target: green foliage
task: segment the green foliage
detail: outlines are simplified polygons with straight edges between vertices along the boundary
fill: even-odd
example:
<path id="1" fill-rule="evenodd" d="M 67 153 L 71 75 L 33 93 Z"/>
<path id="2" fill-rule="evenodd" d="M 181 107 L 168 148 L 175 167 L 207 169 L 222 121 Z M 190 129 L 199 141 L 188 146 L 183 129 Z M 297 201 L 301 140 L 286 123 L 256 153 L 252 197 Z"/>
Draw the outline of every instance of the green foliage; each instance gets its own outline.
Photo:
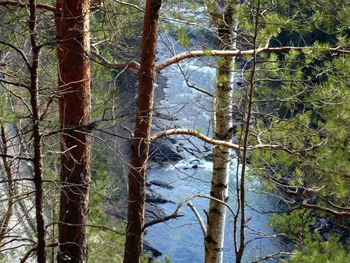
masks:
<path id="1" fill-rule="evenodd" d="M 106 163 L 102 161 L 102 156 L 99 157 L 94 159 L 92 164 L 93 178 L 90 189 L 89 212 L 89 218 L 88 237 L 89 259 L 90 262 L 121 262 L 123 257 L 124 238 L 125 229 L 125 225 L 114 226 L 110 223 L 104 211 L 104 199 L 109 196 L 109 187 L 113 179 L 106 169 Z M 99 154 L 98 148 L 96 148 L 95 154 Z"/>
<path id="2" fill-rule="evenodd" d="M 189 40 L 187 32 L 186 27 L 182 25 L 178 25 L 176 29 L 177 38 L 179 42 L 183 47 L 188 48 L 190 43 Z"/>
<path id="3" fill-rule="evenodd" d="M 283 17 L 276 13 L 268 13 L 267 15 L 263 17 L 262 21 L 261 26 L 262 27 L 258 34 L 258 40 L 257 38 L 258 45 L 263 45 L 263 46 L 268 42 L 270 38 L 278 36 L 282 29 L 286 24 L 287 22 L 284 17 Z"/>
<path id="4" fill-rule="evenodd" d="M 315 223 L 315 221 L 311 216 L 309 210 L 296 210 L 284 215 L 278 215 L 276 214 L 271 217 L 269 222 L 270 226 L 280 233 L 283 233 L 298 244 L 296 248 L 293 252 L 293 256 L 287 261 L 293 263 L 298 263 L 311 262 L 309 263 L 327 262 L 331 263 L 336 262 L 349 262 L 350 258 L 349 248 L 346 244 L 342 244 L 339 240 L 339 237 L 335 235 L 329 235 L 328 240 L 324 240 L 316 233 L 310 233 L 310 225 Z"/>
<path id="5" fill-rule="evenodd" d="M 5 124 L 11 122 L 16 122 L 17 119 L 15 114 L 10 110 L 10 105 L 8 105 L 8 97 L 4 94 L 1 96 L 0 94 L 0 124 L 4 125 Z"/>
<path id="6" fill-rule="evenodd" d="M 205 56 L 210 57 L 212 56 L 212 49 L 208 48 L 203 48 L 203 53 L 204 51 Z"/>
<path id="7" fill-rule="evenodd" d="M 161 260 L 159 260 L 153 259 L 152 262 L 153 263 L 171 263 L 171 261 L 169 257 L 167 256 L 165 256 L 164 261 L 164 262 Z M 147 263 L 149 262 L 149 258 L 146 256 L 144 256 L 141 260 L 142 263 Z"/>
<path id="8" fill-rule="evenodd" d="M 310 224 L 314 223 L 314 219 L 310 218 L 310 210 L 296 210 L 286 214 L 274 214 L 269 220 L 269 226 L 273 228 L 276 231 L 280 233 L 285 233 L 289 238 L 298 242 L 299 243 L 303 243 L 307 240 L 311 239 L 309 228 Z"/>
<path id="9" fill-rule="evenodd" d="M 309 46 L 302 51 L 293 51 L 277 54 L 260 54 L 255 77 L 254 105 L 259 113 L 254 116 L 257 120 L 253 126 L 249 140 L 251 144 L 263 143 L 280 145 L 295 152 L 293 154 L 283 151 L 254 151 L 251 157 L 252 173 L 260 176 L 264 188 L 275 193 L 283 190 L 281 184 L 289 186 L 293 189 L 307 189 L 299 195 L 282 194 L 283 198 L 290 199 L 292 203 L 302 205 L 305 200 L 329 208 L 329 202 L 345 207 L 349 205 L 350 137 L 350 108 L 349 104 L 350 98 L 350 63 L 348 57 L 330 52 L 329 47 L 349 48 L 349 5 L 343 1 L 335 2 L 324 0 L 302 1 L 274 1 L 275 5 L 262 16 L 259 26 L 258 44 L 262 45 L 270 37 L 270 46 Z M 314 224 L 313 213 L 304 209 L 280 215 L 273 215 L 269 224 L 278 232 L 284 233 L 299 244 L 289 262 L 349 262 L 349 248 L 344 244 L 339 243 L 339 238 L 330 236 L 325 242 L 318 234 L 310 234 L 310 225 Z M 251 33 L 253 17 L 249 17 L 249 7 L 240 7 L 239 15 L 244 20 L 243 29 Z M 262 1 L 262 6 L 267 5 L 269 1 Z M 348 226 L 349 222 L 341 222 Z M 322 212 L 317 215 L 325 216 Z"/>
<path id="10" fill-rule="evenodd" d="M 288 262 L 295 263 L 302 263 L 306 262 L 315 263 L 321 262 L 330 263 L 338 262 L 336 263 L 346 263 L 350 262 L 350 253 L 347 247 L 341 244 L 336 236 L 331 236 L 328 240 L 323 242 L 315 241 L 309 241 L 306 247 L 304 248 L 297 249 L 294 254 Z"/>

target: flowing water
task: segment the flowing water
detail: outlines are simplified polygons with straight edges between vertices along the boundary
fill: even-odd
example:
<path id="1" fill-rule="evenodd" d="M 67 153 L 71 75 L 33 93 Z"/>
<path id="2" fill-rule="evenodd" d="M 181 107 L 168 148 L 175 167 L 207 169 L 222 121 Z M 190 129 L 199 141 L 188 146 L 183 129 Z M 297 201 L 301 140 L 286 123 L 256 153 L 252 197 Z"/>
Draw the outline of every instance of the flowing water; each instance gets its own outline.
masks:
<path id="1" fill-rule="evenodd" d="M 185 78 L 193 85 L 210 93 L 214 94 L 215 69 L 210 67 L 208 59 L 193 59 L 177 65 L 173 65 L 161 73 L 166 79 L 166 83 L 164 99 L 156 105 L 156 111 L 176 117 L 176 120 L 155 120 L 158 129 L 181 127 L 195 129 L 211 135 L 210 131 L 212 111 L 212 98 L 194 89 L 189 88 L 186 84 Z M 212 169 L 212 163 L 207 161 L 199 155 L 195 156 L 187 153 L 187 158 L 181 161 L 148 169 L 148 181 L 159 180 L 171 185 L 174 189 L 168 189 L 153 185 L 150 188 L 173 202 L 157 205 L 167 214 L 173 213 L 179 203 L 187 197 L 193 194 L 209 194 Z M 166 254 L 175 263 L 190 263 L 203 262 L 204 254 L 204 238 L 196 217 L 189 207 L 181 209 L 183 216 L 177 219 L 153 226 L 147 229 L 146 240 L 155 248 L 163 253 L 162 260 Z M 244 262 L 249 262 L 273 253 L 283 250 L 279 241 L 266 238 L 274 232 L 268 227 L 269 214 L 260 213 L 257 211 L 265 211 L 276 210 L 276 200 L 259 192 L 259 182 L 250 179 L 247 190 L 247 203 L 251 208 L 247 208 L 248 227 L 259 232 L 247 229 L 247 240 L 254 240 L 248 244 L 245 253 Z M 173 37 L 162 33 L 158 42 L 158 62 L 170 56 L 175 52 L 178 53 L 185 50 L 179 45 L 168 45 L 175 42 Z M 234 262 L 233 227 L 233 216 L 228 211 L 226 225 L 224 255 L 224 262 Z M 229 204 L 235 211 L 236 204 L 235 193 L 237 164 L 234 155 L 232 156 Z M 205 145 L 197 139 L 186 140 L 180 136 L 176 136 L 177 143 L 188 149 L 204 151 L 210 149 L 210 145 Z M 208 200 L 198 198 L 192 201 L 202 218 L 206 222 L 206 216 L 204 210 L 208 210 Z"/>
<path id="2" fill-rule="evenodd" d="M 197 220 L 189 207 L 184 207 L 182 211 L 183 217 L 150 227 L 147 232 L 146 239 L 150 242 L 152 246 L 171 258 L 171 262 L 187 263 L 196 262 L 203 262 L 204 251 L 203 247 L 204 241 L 203 235 Z M 208 194 L 210 190 L 211 163 L 207 162 L 203 162 L 197 169 L 185 169 L 181 167 L 188 167 L 188 161 L 184 161 L 178 163 L 173 166 L 167 166 L 149 170 L 149 180 L 161 180 L 169 183 L 175 188 L 171 190 L 153 186 L 151 187 L 165 197 L 173 201 L 178 202 L 193 194 Z M 247 246 L 244 262 L 249 262 L 263 256 L 281 251 L 281 247 L 275 241 L 256 234 L 252 231 L 248 231 L 248 239 L 259 238 Z M 249 227 L 257 230 L 266 234 L 273 234 L 272 230 L 267 225 L 268 215 L 261 214 L 253 210 L 248 208 L 247 216 Z M 224 262 L 233 262 L 235 257 L 234 253 L 233 238 L 233 216 L 228 211 L 226 225 L 224 255 Z M 262 210 L 274 209 L 274 201 L 270 198 L 261 194 L 248 191 L 247 203 L 255 209 Z M 208 209 L 208 201 L 205 199 L 195 199 L 192 202 L 205 221 L 205 214 L 202 209 Z M 167 214 L 171 214 L 176 209 L 177 204 L 168 203 L 159 205 Z M 229 204 L 232 208 L 235 208 L 235 202 L 234 195 L 231 190 Z M 257 183 L 250 182 L 250 187 L 257 187 Z M 234 190 L 234 179 L 229 186 Z"/>

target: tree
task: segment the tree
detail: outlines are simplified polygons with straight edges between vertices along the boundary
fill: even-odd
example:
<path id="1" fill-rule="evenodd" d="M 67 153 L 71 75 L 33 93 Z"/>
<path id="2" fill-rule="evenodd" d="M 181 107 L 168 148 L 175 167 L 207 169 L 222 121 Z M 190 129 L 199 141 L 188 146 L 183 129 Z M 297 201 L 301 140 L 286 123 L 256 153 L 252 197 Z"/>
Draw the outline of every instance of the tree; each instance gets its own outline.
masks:
<path id="1" fill-rule="evenodd" d="M 39 125 L 40 125 L 40 119 L 41 113 L 40 111 L 38 75 L 39 60 L 40 48 L 37 43 L 36 34 L 36 4 L 35 0 L 29 0 L 29 9 L 30 13 L 29 18 L 29 29 L 32 55 L 31 59 L 30 74 L 30 99 L 32 110 L 32 120 L 33 144 L 34 154 L 33 159 L 34 173 L 35 195 L 36 224 L 38 240 L 37 245 L 37 257 L 38 263 L 46 263 L 46 248 L 45 233 L 46 235 L 43 211 L 43 181 L 42 146 L 41 141 L 42 137 Z"/>
<path id="2" fill-rule="evenodd" d="M 16 97 L 17 92 L 24 94 L 24 98 L 21 98 L 24 103 L 29 114 L 30 126 L 29 132 L 32 138 L 31 158 L 25 158 L 33 164 L 34 199 L 35 213 L 35 219 L 36 223 L 35 228 L 37 241 L 34 249 L 37 255 L 37 261 L 41 263 L 46 262 L 46 242 L 45 238 L 46 234 L 44 216 L 44 204 L 43 200 L 44 192 L 43 182 L 42 145 L 41 115 L 40 102 L 41 91 L 39 85 L 39 59 L 41 47 L 38 43 L 37 34 L 37 6 L 36 1 L 32 0 L 27 4 L 29 17 L 26 32 L 29 32 L 29 56 L 27 57 L 24 51 L 4 39 L 1 39 L 1 45 L 9 48 L 21 61 L 24 65 L 26 72 L 29 76 L 26 85 L 24 80 L 20 76 L 17 82 L 11 81 L 16 75 L 10 75 L 6 69 L 1 72 L 1 84 L 13 86 L 16 91 L 5 96 L 5 101 L 12 96 Z M 8 124 L 8 119 L 2 117 L 1 123 L 2 153 L 2 162 L 8 183 L 7 191 L 8 205 L 7 211 L 1 221 L 1 241 L 11 235 L 11 230 L 15 228 L 9 218 L 13 215 L 13 210 L 17 208 L 17 203 L 25 210 L 23 203 L 16 198 L 16 192 L 24 187 L 15 186 L 15 182 L 22 179 L 14 178 L 15 170 L 21 170 L 23 165 L 21 162 L 15 162 L 16 157 L 10 154 L 17 154 L 14 145 L 14 141 L 19 138 L 7 138 L 9 133 L 15 129 Z M 3 243 L 14 242 L 14 240 L 7 240 Z M 4 86 L 4 90 L 10 91 L 11 89 Z M 9 76 L 10 82 L 4 79 Z M 25 102 L 29 96 L 29 104 Z M 27 214 L 28 221 L 32 219 Z M 25 214 L 29 211 L 20 211 Z M 19 136 L 16 132 L 14 137 Z M 6 131 L 5 125 L 8 126 Z M 6 66 L 6 62 L 2 66 Z M 12 110 L 6 109 L 10 112 Z"/>
<path id="3" fill-rule="evenodd" d="M 143 247 L 144 208 L 145 202 L 146 173 L 149 150 L 150 136 L 152 119 L 154 88 L 155 66 L 155 61 L 159 14 L 162 2 L 161 0 L 147 0 L 145 9 L 143 33 L 141 51 L 141 57 L 140 68 L 138 72 L 139 76 L 139 80 L 138 95 L 136 105 L 136 122 L 131 147 L 132 151 L 131 156 L 129 178 L 128 213 L 128 218 L 125 247 L 124 263 L 139 263 L 142 255 Z"/>
<path id="4" fill-rule="evenodd" d="M 90 50 L 89 23 L 90 1 L 86 0 L 73 1 L 57 0 L 56 5 L 56 27 L 59 95 L 59 103 L 60 123 L 62 131 L 61 140 L 61 188 L 59 226 L 59 243 L 58 262 L 87 262 L 86 227 L 88 209 L 90 174 L 90 137 L 91 129 L 88 125 L 90 120 L 90 61 L 87 56 Z"/>
<path id="5" fill-rule="evenodd" d="M 232 122 L 233 114 L 232 109 L 233 81 L 234 75 L 233 70 L 235 66 L 235 61 L 234 57 L 219 57 L 218 60 L 214 105 L 214 118 L 213 127 L 214 139 L 230 142 L 232 138 Z M 207 220 L 207 230 L 205 240 L 205 262 L 222 262 L 223 258 L 224 232 L 225 228 L 226 206 L 212 199 L 210 199 L 209 210 Z M 237 35 L 237 21 L 234 21 L 234 1 L 225 1 L 223 11 L 216 1 L 207 0 L 205 3 L 207 11 L 211 16 L 214 24 L 217 29 L 220 50 L 231 50 L 236 49 Z M 213 171 L 210 195 L 215 198 L 226 202 L 228 199 L 228 190 L 230 162 L 230 149 L 222 146 L 214 146 L 213 151 Z"/>
<path id="6" fill-rule="evenodd" d="M 265 185 L 276 184 L 279 191 L 299 197 L 282 197 L 287 201 L 294 202 L 299 207 L 322 211 L 338 218 L 349 218 L 348 198 L 349 138 L 348 128 L 349 94 L 347 87 L 349 68 L 346 57 L 349 53 L 347 2 L 331 4 L 324 0 L 318 0 L 306 6 L 307 1 L 292 1 L 291 9 L 285 9 L 290 5 L 284 1 L 245 1 L 241 6 L 234 1 L 206 1 L 213 21 L 218 29 L 221 50 L 194 50 L 175 55 L 155 66 L 155 58 L 158 22 L 162 1 L 147 1 L 143 35 L 141 63 L 112 64 L 102 56 L 115 57 L 118 49 L 105 41 L 96 41 L 94 48 L 95 54 L 89 54 L 89 1 L 74 1 L 58 0 L 56 8 L 33 0 L 28 2 L 10 1 L 0 1 L 0 6 L 15 10 L 18 16 L 30 16 L 29 23 L 22 23 L 23 19 L 15 19 L 19 22 L 11 32 L 8 26 L 0 40 L 1 47 L 17 54 L 8 60 L 0 59 L 2 95 L 16 99 L 19 109 L 16 118 L 27 126 L 19 131 L 26 137 L 29 154 L 12 154 L 11 149 L 15 141 L 6 130 L 10 117 L 0 116 L 1 132 L 1 155 L 4 178 L 2 182 L 8 191 L 5 208 L 6 213 L 1 217 L 0 240 L 11 231 L 8 222 L 16 203 L 23 198 L 15 185 L 24 178 L 16 178 L 11 172 L 14 162 L 20 160 L 32 163 L 34 178 L 25 178 L 34 183 L 35 191 L 22 194 L 30 199 L 31 193 L 35 197 L 36 223 L 33 228 L 33 244 L 22 260 L 26 260 L 35 251 L 39 262 L 45 262 L 47 247 L 56 247 L 55 216 L 45 218 L 45 207 L 54 203 L 48 197 L 44 203 L 44 183 L 51 183 L 47 160 L 56 158 L 49 155 L 53 152 L 62 156 L 61 161 L 59 239 L 59 261 L 78 262 L 87 262 L 86 232 L 90 176 L 90 144 L 91 130 L 101 123 L 110 121 L 103 106 L 103 116 L 96 121 L 90 123 L 90 58 L 109 68 L 123 70 L 133 68 L 139 71 L 139 95 L 137 101 L 136 125 L 132 140 L 131 168 L 129 176 L 129 207 L 125 262 L 139 262 L 142 253 L 143 233 L 145 228 L 144 217 L 145 189 L 149 144 L 159 138 L 172 135 L 187 135 L 194 136 L 214 145 L 214 178 L 214 197 L 200 196 L 195 197 L 210 199 L 209 224 L 206 242 L 208 246 L 218 243 L 206 251 L 220 261 L 222 233 L 224 210 L 227 192 L 227 165 L 229 161 L 229 148 L 240 152 L 243 169 L 237 194 L 239 207 L 235 218 L 240 227 L 234 231 L 240 235 L 236 261 L 241 263 L 245 246 L 250 241 L 245 239 L 248 222 L 245 217 L 245 177 L 260 170 Z M 217 56 L 216 130 L 213 140 L 197 131 L 183 128 L 168 130 L 151 135 L 154 76 L 169 65 L 195 57 L 206 57 Z M 231 144 L 232 91 L 230 87 L 230 77 L 236 57 L 248 57 L 242 73 L 247 79 L 243 124 L 237 134 L 243 138 L 243 143 Z M 40 80 L 55 72 L 45 64 L 40 66 L 40 52 L 44 46 L 52 46 L 54 34 L 45 27 L 41 16 L 48 13 L 48 22 L 56 15 L 58 74 L 59 89 L 57 94 Z M 60 115 L 60 127 L 47 125 L 47 111 L 57 95 L 59 99 Z M 240 29 L 247 42 L 243 47 L 252 49 L 242 50 L 235 48 L 235 16 L 239 17 Z M 47 152 L 47 137 L 61 133 L 61 151 L 52 146 Z M 192 198 L 187 198 L 173 214 L 159 221 L 176 218 L 181 207 Z M 7 22 L 7 17 L 1 21 L 2 30 L 6 26 L 15 24 L 14 16 Z M 140 12 L 142 8 L 128 2 L 117 1 Z M 99 36 L 105 37 L 104 26 L 101 22 L 93 31 L 103 32 Z M 323 36 L 327 41 L 314 42 L 314 35 Z M 52 244 L 47 245 L 49 228 L 52 229 Z M 250 159 L 256 169 L 245 171 Z M 24 28 L 28 35 L 18 37 L 18 32 Z M 93 17 L 99 23 L 104 11 Z M 299 47 L 299 34 L 306 41 Z M 338 10 L 335 16 L 326 15 L 334 10 Z M 0 107 L 7 107 L 1 98 Z M 328 11 L 320 10 L 319 6 L 325 6 Z M 220 217 L 214 216 L 219 209 Z M 121 234 L 113 229 L 110 233 Z M 215 261 L 209 256 L 208 262 Z"/>
<path id="7" fill-rule="evenodd" d="M 158 64 L 155 69 L 155 72 L 158 72 L 170 65 L 192 57 L 207 56 L 215 56 L 236 57 L 251 56 L 256 57 L 256 55 L 262 53 L 287 52 L 296 48 L 293 47 L 273 48 L 266 47 L 262 48 L 258 48 L 258 45 L 267 40 L 262 38 L 259 43 L 254 43 L 254 49 L 250 50 L 235 50 L 219 51 L 215 50 L 191 51 L 176 55 Z M 243 152 L 244 167 L 246 165 L 247 159 L 247 151 L 254 149 L 265 149 L 263 148 L 284 150 L 287 152 L 293 152 L 282 144 L 276 145 L 267 144 L 265 145 L 260 142 L 257 146 L 248 145 L 248 138 L 251 107 L 251 102 L 247 107 L 247 124 L 245 126 L 244 146 L 236 145 L 220 140 L 214 140 L 202 135 L 197 131 L 193 131 L 185 129 L 175 129 L 161 132 L 151 137 L 154 140 L 166 136 L 183 134 L 192 135 L 205 140 L 207 142 L 232 148 Z M 137 148 L 133 144 L 133 150 L 132 161 L 137 155 L 144 154 L 144 157 L 138 159 L 142 163 L 137 163 L 137 176 L 138 176 L 142 173 L 141 179 L 137 180 L 139 183 L 136 188 L 129 189 L 130 196 L 135 195 L 135 189 L 137 189 L 137 193 L 141 190 L 141 194 L 137 194 L 139 197 L 137 202 L 130 202 L 133 199 L 129 199 L 129 219 L 130 219 L 131 206 L 137 206 L 134 211 L 141 211 L 135 216 L 142 219 L 130 221 L 129 222 L 130 227 L 134 222 L 137 222 L 138 232 L 134 236 L 138 243 L 142 241 L 142 234 L 144 194 L 145 166 L 147 159 L 148 152 L 142 143 L 139 142 L 136 144 Z M 244 197 L 244 190 L 241 190 L 240 209 L 242 216 L 240 232 L 241 239 L 238 252 L 239 254 L 238 263 L 242 258 L 245 245 L 244 234 L 245 223 L 244 210 L 244 206 L 245 202 Z M 131 181 L 139 177 L 133 175 L 135 169 L 133 163 L 132 164 L 129 180 L 132 183 L 128 186 L 134 187 L 135 183 Z M 253 83 L 254 74 L 252 74 L 251 79 L 249 96 L 247 96 L 247 100 L 252 100 Z M 141 138 L 146 142 L 149 142 L 149 133 L 145 132 Z M 150 119 L 148 119 L 142 123 L 149 129 L 151 124 Z M 143 90 L 139 90 L 138 103 L 138 107 L 140 102 L 140 98 L 146 98 L 145 95 L 141 96 Z M 137 121 L 134 137 L 139 137 L 135 135 L 139 126 Z M 138 108 L 136 112 L 139 114 L 145 110 Z M 257 39 L 257 32 L 254 32 L 254 38 Z M 152 107 L 148 107 L 146 111 L 151 111 Z M 170 216 L 165 218 L 167 219 L 174 218 L 174 216 Z M 243 189 L 245 179 L 242 179 L 243 185 Z M 256 16 L 260 16 L 258 10 Z M 126 248 L 125 253 L 130 252 Z M 151 87 L 148 91 L 152 91 Z M 134 214 L 131 218 L 135 218 Z M 257 20 L 254 16 L 254 21 Z M 152 92 L 147 93 L 152 95 Z"/>

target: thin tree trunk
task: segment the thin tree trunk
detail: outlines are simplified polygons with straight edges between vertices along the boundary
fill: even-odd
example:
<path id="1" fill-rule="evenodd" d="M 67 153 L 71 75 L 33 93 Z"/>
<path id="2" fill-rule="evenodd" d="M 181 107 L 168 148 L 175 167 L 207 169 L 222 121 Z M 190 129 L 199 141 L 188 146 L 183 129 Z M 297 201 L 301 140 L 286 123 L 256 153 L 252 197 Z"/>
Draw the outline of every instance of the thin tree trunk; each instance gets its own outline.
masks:
<path id="1" fill-rule="evenodd" d="M 36 231 L 37 229 L 37 263 L 46 263 L 46 256 L 45 225 L 43 213 L 43 184 L 42 151 L 42 138 L 40 130 L 40 111 L 38 75 L 39 59 L 40 49 L 37 43 L 36 34 L 36 0 L 29 0 L 29 7 L 30 14 L 29 21 L 29 25 L 32 60 L 30 70 L 30 78 L 31 82 L 30 87 L 30 99 L 32 110 L 33 145 L 34 153 L 33 161 L 34 173 L 35 195 Z"/>
<path id="2" fill-rule="evenodd" d="M 7 182 L 8 199 L 7 204 L 7 208 L 5 212 L 5 213 L 0 220 L 0 246 L 2 242 L 9 229 L 8 230 L 10 220 L 13 213 L 14 196 L 14 192 L 13 177 L 11 167 L 7 157 L 6 156 L 8 153 L 8 140 L 6 134 L 5 129 L 2 123 L 0 123 L 1 135 L 1 153 L 3 154 L 2 159 L 2 164 L 4 168 L 6 176 Z"/>
<path id="3" fill-rule="evenodd" d="M 257 42 L 259 22 L 260 10 L 260 0 L 258 0 L 256 4 L 255 25 L 253 41 L 253 47 L 254 51 L 251 72 L 249 80 L 249 84 L 247 94 L 247 98 L 248 102 L 244 117 L 245 123 L 243 130 L 243 140 L 242 161 L 241 176 L 240 180 L 239 185 L 240 194 L 238 198 L 239 202 L 240 219 L 239 242 L 238 250 L 236 252 L 236 263 L 241 263 L 243 259 L 243 256 L 246 244 L 245 241 L 246 237 L 245 233 L 246 223 L 246 213 L 245 206 L 246 208 L 245 200 L 246 196 L 245 185 L 246 176 L 247 156 L 248 141 L 250 129 L 250 123 L 252 115 L 252 111 L 254 90 L 254 80 L 256 71 L 257 61 Z"/>
<path id="4" fill-rule="evenodd" d="M 214 106 L 214 139 L 230 142 L 232 139 L 232 107 L 233 69 L 235 61 L 235 57 L 220 57 L 217 73 L 215 101 Z M 223 260 L 224 236 L 225 230 L 226 206 L 213 200 L 210 200 L 207 227 L 207 232 L 205 240 L 205 263 L 221 263 Z M 226 202 L 228 199 L 229 170 L 230 162 L 230 149 L 223 146 L 215 146 L 213 149 L 213 171 L 210 196 Z M 236 37 L 233 19 L 233 8 L 228 4 L 223 15 L 223 21 L 216 22 L 218 29 L 218 34 L 220 42 L 220 50 L 228 50 L 236 48 Z"/>
<path id="5" fill-rule="evenodd" d="M 90 119 L 90 62 L 86 55 L 90 48 L 89 25 L 90 0 L 71 1 L 67 0 L 56 0 L 56 7 L 57 11 L 56 18 L 57 54 L 59 66 L 58 71 L 60 124 L 64 131 L 61 136 L 61 190 L 59 220 L 59 243 L 58 262 L 87 262 L 86 224 L 88 211 L 88 196 L 90 177 L 90 130 L 86 128 Z"/>
<path id="6" fill-rule="evenodd" d="M 150 133 L 151 129 L 154 91 L 155 67 L 155 61 L 159 16 L 162 0 L 147 0 L 145 12 L 141 52 L 141 59 L 139 73 L 139 84 L 136 111 L 136 121 L 133 139 L 131 148 L 131 168 L 129 174 L 128 216 L 126 239 L 124 255 L 124 263 L 139 263 L 143 252 L 143 234 L 144 218 L 145 196 L 146 171 L 149 152 Z"/>

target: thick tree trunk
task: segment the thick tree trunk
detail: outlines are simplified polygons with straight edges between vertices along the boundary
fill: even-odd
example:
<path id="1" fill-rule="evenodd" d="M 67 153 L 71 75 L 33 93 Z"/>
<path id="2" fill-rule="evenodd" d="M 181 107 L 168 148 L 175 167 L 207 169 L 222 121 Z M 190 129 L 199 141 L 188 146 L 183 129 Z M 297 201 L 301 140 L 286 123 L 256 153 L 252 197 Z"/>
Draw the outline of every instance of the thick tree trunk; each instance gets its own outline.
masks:
<path id="1" fill-rule="evenodd" d="M 220 57 L 217 73 L 215 101 L 214 106 L 214 139 L 230 142 L 232 138 L 232 107 L 233 67 L 236 59 L 230 57 Z M 205 239 L 205 263 L 221 263 L 223 259 L 224 236 L 225 230 L 226 206 L 213 200 L 210 200 L 207 227 L 207 231 Z M 230 149 L 222 146 L 215 146 L 213 150 L 213 172 L 211 184 L 211 190 L 210 195 L 225 202 L 228 200 L 229 169 L 230 161 Z M 228 5 L 223 16 L 224 20 L 220 24 L 216 23 L 218 30 L 218 34 L 220 42 L 220 50 L 228 50 L 236 48 L 236 36 L 233 28 L 232 8 Z"/>
<path id="2" fill-rule="evenodd" d="M 144 217 L 145 195 L 145 189 L 147 162 L 148 158 L 153 106 L 155 67 L 155 61 L 159 15 L 162 0 L 147 0 L 145 12 L 141 52 L 141 59 L 139 73 L 139 84 L 136 111 L 136 121 L 133 142 L 132 140 L 131 166 L 129 174 L 128 216 L 127 228 L 124 259 L 124 263 L 139 263 L 143 250 L 143 235 Z"/>
<path id="3" fill-rule="evenodd" d="M 87 262 L 86 225 L 88 210 L 88 195 L 90 176 L 90 130 L 86 128 L 90 118 L 90 62 L 86 55 L 90 48 L 89 27 L 89 20 L 90 0 L 71 1 L 67 0 L 57 0 L 56 4 L 57 12 L 56 16 L 57 54 L 59 66 L 58 68 L 59 100 L 60 123 L 63 130 L 61 137 L 61 188 L 59 224 L 59 243 L 58 262 Z"/>

